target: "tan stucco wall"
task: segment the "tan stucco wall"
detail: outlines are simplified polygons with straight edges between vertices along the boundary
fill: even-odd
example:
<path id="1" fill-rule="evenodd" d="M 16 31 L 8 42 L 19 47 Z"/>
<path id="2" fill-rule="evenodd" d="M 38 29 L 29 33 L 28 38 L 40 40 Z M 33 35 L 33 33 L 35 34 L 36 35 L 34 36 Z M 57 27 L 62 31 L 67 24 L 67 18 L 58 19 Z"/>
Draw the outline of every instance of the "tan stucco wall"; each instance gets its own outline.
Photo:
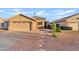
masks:
<path id="1" fill-rule="evenodd" d="M 66 20 L 69 26 L 72 27 L 72 30 L 78 30 L 78 23 L 79 21 L 76 19 L 79 18 L 79 14 L 77 15 L 76 15 L 72 17 L 71 17 Z"/>
<path id="2" fill-rule="evenodd" d="M 36 20 L 36 25 L 38 30 L 43 29 L 44 29 L 45 25 L 44 23 L 47 21 L 43 20 L 39 19 L 41 20 Z M 38 25 L 39 22 L 42 22 L 42 25 Z"/>
<path id="3" fill-rule="evenodd" d="M 37 22 L 33 21 L 32 22 L 32 30 L 34 31 L 38 30 L 37 26 Z"/>
<path id="4" fill-rule="evenodd" d="M 68 26 L 73 28 L 71 29 L 73 30 L 78 30 L 78 23 L 76 22 L 72 22 L 74 23 L 68 23 Z"/>

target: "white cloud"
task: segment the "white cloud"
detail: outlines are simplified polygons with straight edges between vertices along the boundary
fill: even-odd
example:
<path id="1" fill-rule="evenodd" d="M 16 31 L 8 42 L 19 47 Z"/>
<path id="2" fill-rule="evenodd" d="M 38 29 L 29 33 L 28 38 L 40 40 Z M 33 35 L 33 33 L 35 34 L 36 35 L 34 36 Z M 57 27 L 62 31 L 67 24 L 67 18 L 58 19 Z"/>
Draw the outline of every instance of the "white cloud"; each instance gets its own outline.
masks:
<path id="1" fill-rule="evenodd" d="M 36 15 L 42 16 L 43 15 L 47 13 L 44 11 L 39 11 L 35 13 L 37 14 Z"/>
<path id="2" fill-rule="evenodd" d="M 49 13 L 48 13 L 45 11 L 39 11 L 34 13 L 38 16 L 46 16 L 51 14 Z"/>
<path id="3" fill-rule="evenodd" d="M 57 10 L 59 11 L 55 11 L 53 12 L 57 15 L 62 15 L 74 12 L 77 10 Z"/>
<path id="4" fill-rule="evenodd" d="M 15 14 L 13 15 L 22 14 L 32 14 L 36 11 L 23 11 L 23 9 L 15 9 L 11 10 L 11 12 L 6 12 L 9 14 Z"/>
<path id="5" fill-rule="evenodd" d="M 53 11 L 53 13 L 56 13 L 64 11 L 62 10 L 57 10 Z"/>
<path id="6" fill-rule="evenodd" d="M 68 13 L 75 12 L 75 10 L 69 10 L 65 11 L 65 13 Z"/>
<path id="7" fill-rule="evenodd" d="M 27 13 L 24 11 L 21 10 L 23 9 L 14 9 L 10 12 L 7 13 L 10 14 L 15 14 L 13 15 L 22 14 L 20 13 L 25 14 Z"/>
<path id="8" fill-rule="evenodd" d="M 28 13 L 32 14 L 36 11 L 31 11 L 29 12 L 25 12 Z"/>

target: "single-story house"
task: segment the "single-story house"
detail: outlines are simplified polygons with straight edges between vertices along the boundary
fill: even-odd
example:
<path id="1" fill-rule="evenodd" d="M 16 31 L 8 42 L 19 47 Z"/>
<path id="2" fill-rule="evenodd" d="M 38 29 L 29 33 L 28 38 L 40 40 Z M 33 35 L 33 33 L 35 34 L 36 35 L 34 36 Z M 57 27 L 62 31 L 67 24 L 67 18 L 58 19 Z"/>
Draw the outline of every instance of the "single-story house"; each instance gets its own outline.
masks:
<path id="1" fill-rule="evenodd" d="M 8 28 L 8 21 L 1 18 L 0 19 L 0 29 L 7 30 Z"/>
<path id="2" fill-rule="evenodd" d="M 62 18 L 63 19 L 59 19 L 55 22 L 60 26 L 65 26 L 72 27 L 72 30 L 79 30 L 79 13 L 66 17 Z"/>
<path id="3" fill-rule="evenodd" d="M 31 31 L 35 31 L 41 29 L 39 28 L 44 28 L 46 22 L 45 19 L 41 19 L 40 17 L 29 17 L 22 14 L 19 14 L 15 16 L 8 19 L 9 23 L 8 28 L 8 30 L 17 31 L 25 31 L 23 32 Z M 38 20 L 38 18 L 39 18 L 39 19 Z"/>

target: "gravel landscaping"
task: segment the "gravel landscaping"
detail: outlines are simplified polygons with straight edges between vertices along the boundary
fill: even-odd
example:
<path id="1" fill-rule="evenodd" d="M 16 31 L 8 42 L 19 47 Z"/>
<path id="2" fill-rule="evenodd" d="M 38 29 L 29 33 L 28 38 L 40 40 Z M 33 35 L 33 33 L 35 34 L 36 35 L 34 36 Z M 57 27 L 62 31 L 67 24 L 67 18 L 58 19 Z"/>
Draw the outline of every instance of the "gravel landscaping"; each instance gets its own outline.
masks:
<path id="1" fill-rule="evenodd" d="M 30 36 L 26 35 L 26 36 L 21 39 L 23 40 L 20 40 L 15 44 L 12 46 L 10 50 L 24 51 L 42 51 L 40 50 L 45 51 L 79 51 L 79 32 L 77 31 L 63 31 L 63 32 L 59 34 L 57 38 L 56 38 L 49 36 L 42 36 L 33 34 L 36 36 L 34 36 L 28 35 Z"/>

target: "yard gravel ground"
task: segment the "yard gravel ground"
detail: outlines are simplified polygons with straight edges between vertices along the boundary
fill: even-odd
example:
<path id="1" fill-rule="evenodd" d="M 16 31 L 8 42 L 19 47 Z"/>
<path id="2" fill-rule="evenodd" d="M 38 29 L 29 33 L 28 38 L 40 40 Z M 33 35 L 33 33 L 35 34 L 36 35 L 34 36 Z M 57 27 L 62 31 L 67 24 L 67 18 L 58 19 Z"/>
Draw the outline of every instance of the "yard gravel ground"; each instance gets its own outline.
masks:
<path id="1" fill-rule="evenodd" d="M 49 36 L 44 35 L 46 36 L 42 36 L 34 34 L 36 36 L 33 36 L 26 34 L 25 37 L 22 38 L 22 40 L 20 40 L 12 46 L 10 50 L 24 51 L 79 51 L 79 32 L 77 31 L 63 31 L 63 32 L 59 34 L 57 38 L 56 38 Z"/>
<path id="2" fill-rule="evenodd" d="M 33 33 L 35 32 L 31 33 L 18 32 L 14 32 L 4 31 L 2 32 L 0 32 L 0 50 L 7 51 L 79 51 L 79 31 L 63 31 L 59 34 L 57 38 L 49 36 L 48 34 L 47 36 L 45 32 L 44 35 L 39 33 L 40 34 L 36 33 Z"/>

